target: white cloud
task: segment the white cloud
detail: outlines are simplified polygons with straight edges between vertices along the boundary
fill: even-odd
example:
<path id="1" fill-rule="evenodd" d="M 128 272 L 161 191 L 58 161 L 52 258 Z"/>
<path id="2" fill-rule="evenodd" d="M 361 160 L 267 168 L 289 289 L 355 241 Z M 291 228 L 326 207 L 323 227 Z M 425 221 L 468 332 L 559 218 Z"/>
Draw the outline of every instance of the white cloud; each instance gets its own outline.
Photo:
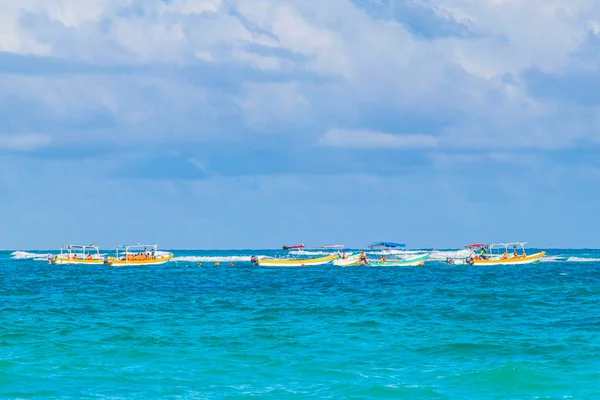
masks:
<path id="1" fill-rule="evenodd" d="M 19 95 L 46 102 L 54 110 L 68 110 L 73 104 L 78 108 L 101 108 L 127 122 L 170 117 L 197 122 L 194 112 L 177 111 L 176 106 L 188 111 L 192 102 L 199 101 L 195 108 L 203 113 L 215 103 L 237 105 L 243 121 L 250 127 L 260 126 L 267 130 L 272 122 L 295 124 L 320 118 L 329 124 L 314 131 L 323 131 L 336 126 L 349 126 L 349 132 L 332 129 L 320 139 L 322 144 L 357 142 L 369 146 L 384 142 L 389 147 L 452 146 L 457 143 L 486 146 L 498 138 L 502 141 L 518 138 L 528 146 L 546 142 L 547 147 L 567 146 L 591 135 L 588 129 L 559 135 L 549 115 L 561 108 L 555 103 L 531 97 L 521 75 L 532 67 L 552 74 L 578 70 L 584 62 L 574 56 L 599 28 L 600 6 L 593 0 L 472 1 L 468 0 L 415 0 L 411 4 L 434 12 L 437 17 L 458 24 L 474 35 L 420 38 L 400 22 L 376 19 L 349 0 L 175 0 L 168 2 L 157 0 L 22 0 L 0 4 L 0 51 L 24 54 L 51 55 L 63 60 L 80 60 L 103 65 L 146 64 L 186 65 L 204 61 L 218 66 L 232 63 L 267 73 L 286 72 L 289 76 L 274 83 L 249 81 L 239 85 L 238 92 L 224 99 L 218 88 L 190 87 L 168 75 L 151 78 L 133 73 L 125 85 L 122 78 L 99 75 L 72 79 L 40 78 L 19 89 Z M 387 109 L 390 115 L 396 112 L 454 116 L 452 121 L 437 131 L 438 138 L 352 130 L 353 126 L 366 126 L 361 116 L 365 107 Z M 321 76 L 327 83 L 308 83 L 294 79 L 299 72 Z M 172 106 L 168 111 L 159 109 L 165 92 Z M 0 97 L 14 89 L 9 85 L 1 88 Z M 513 77 L 510 83 L 502 82 L 505 75 Z M 390 131 L 412 131 L 401 126 Z M 148 89 L 138 96 L 130 91 Z M 577 116 L 589 118 L 583 111 Z M 245 79 L 241 72 L 235 79 Z"/>
<path id="2" fill-rule="evenodd" d="M 397 135 L 388 133 L 364 130 L 355 130 L 331 129 L 324 134 L 317 142 L 321 145 L 326 146 L 352 148 L 362 148 L 366 149 L 373 148 L 430 148 L 437 146 L 437 139 L 433 136 L 418 134 L 403 134 Z"/>
<path id="3" fill-rule="evenodd" d="M 547 72 L 561 72 L 571 64 L 571 55 L 585 42 L 588 28 L 587 23 L 591 15 L 598 15 L 600 8 L 591 0 L 579 0 L 566 2 L 558 0 L 506 1 L 431 0 L 424 0 L 430 7 L 436 9 L 454 9 L 460 11 L 461 18 L 468 18 L 472 25 L 475 33 L 482 36 L 477 38 L 453 39 L 447 43 L 448 54 L 470 72 L 487 78 L 504 73 L 518 73 L 526 68 L 535 67 Z"/>
<path id="4" fill-rule="evenodd" d="M 0 151 L 33 151 L 51 144 L 51 137 L 45 134 L 31 133 L 21 133 L 23 134 L 5 135 L 0 135 Z"/>
<path id="5" fill-rule="evenodd" d="M 254 127 L 268 127 L 270 124 L 279 122 L 300 123 L 303 117 L 309 117 L 309 105 L 300 85 L 295 83 L 263 83 L 261 84 L 254 83 L 245 85 L 241 96 L 236 100 L 236 104 L 242 110 L 248 125 Z M 271 131 L 275 134 L 281 134 L 281 131 Z"/>
<path id="6" fill-rule="evenodd" d="M 486 78 L 505 73 L 515 73 L 533 66 L 549 71 L 558 71 L 569 65 L 571 56 L 585 40 L 588 32 L 595 29 L 594 17 L 600 17 L 600 7 L 591 0 L 576 0 L 568 2 L 557 0 L 510 1 L 420 0 L 418 4 L 435 12 L 438 16 L 463 25 L 475 33 L 476 37 L 441 38 L 429 41 L 418 40 L 400 24 L 374 20 L 349 0 L 309 1 L 238 0 L 227 2 L 220 0 L 177 0 L 166 3 L 159 0 L 49 0 L 24 0 L 17 2 L 6 2 L 0 8 L 0 50 L 22 53 L 39 53 L 75 57 L 87 44 L 82 41 L 68 53 L 59 49 L 59 41 L 72 40 L 83 35 L 105 46 L 110 43 L 126 48 L 130 53 L 144 60 L 174 60 L 191 59 L 194 54 L 211 54 L 217 45 L 232 49 L 246 42 L 265 44 L 313 57 L 308 66 L 324 72 L 333 72 L 359 80 L 370 79 L 383 72 L 388 76 L 409 70 L 415 72 L 440 58 L 448 65 L 456 62 L 470 72 Z M 33 27 L 25 27 L 20 20 L 24 13 L 44 16 L 68 29 L 59 36 L 39 36 Z M 275 40 L 266 35 L 249 31 L 229 10 L 235 10 L 252 24 L 271 34 Z M 363 75 L 371 70 L 371 76 Z"/>
<path id="7" fill-rule="evenodd" d="M 487 152 L 475 152 L 466 153 L 453 153 L 433 152 L 428 154 L 429 159 L 433 162 L 434 167 L 441 171 L 447 171 L 452 168 L 465 168 L 473 170 L 483 167 L 492 163 L 516 166 L 530 171 L 541 167 L 543 163 L 539 157 L 528 152 L 501 152 L 497 151 Z"/>
<path id="8" fill-rule="evenodd" d="M 209 13 L 217 13 L 222 6 L 224 0 L 171 0 L 166 6 L 168 10 L 186 15 Z"/>

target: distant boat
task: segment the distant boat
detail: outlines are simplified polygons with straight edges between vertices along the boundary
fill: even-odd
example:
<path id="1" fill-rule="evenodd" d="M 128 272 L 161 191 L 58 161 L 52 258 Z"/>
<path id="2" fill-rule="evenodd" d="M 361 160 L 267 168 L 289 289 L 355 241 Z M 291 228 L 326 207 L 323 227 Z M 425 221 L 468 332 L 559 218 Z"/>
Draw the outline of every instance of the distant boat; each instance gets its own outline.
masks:
<path id="1" fill-rule="evenodd" d="M 256 265 L 260 266 L 269 267 L 296 267 L 315 266 L 327 264 L 339 258 L 339 256 L 336 252 L 335 254 L 324 257 L 316 258 L 298 259 L 282 258 L 262 259 L 258 259 L 255 255 L 251 258 L 251 262 Z"/>
<path id="2" fill-rule="evenodd" d="M 399 266 L 422 266 L 430 256 L 429 252 L 410 257 L 400 257 L 391 253 L 391 250 L 404 249 L 407 245 L 394 242 L 374 242 L 368 247 L 372 250 L 379 250 L 387 253 L 390 259 L 384 256 L 379 260 L 369 262 L 369 266 L 379 267 L 390 266 L 388 267 Z"/>
<path id="3" fill-rule="evenodd" d="M 306 246 L 302 243 L 298 245 L 285 246 L 285 245 L 281 248 L 284 250 L 298 249 L 302 249 Z"/>
<path id="4" fill-rule="evenodd" d="M 115 257 L 110 257 L 106 260 L 106 264 L 112 266 L 137 266 L 160 265 L 170 261 L 173 257 L 173 253 L 170 252 L 158 251 L 158 245 L 154 244 L 148 245 L 136 244 L 138 245 L 124 245 L 121 252 L 119 252 L 119 248 L 117 248 Z"/>
<path id="5" fill-rule="evenodd" d="M 360 265 L 360 257 L 361 253 L 351 253 L 345 254 L 342 252 L 341 258 L 337 259 L 333 261 L 333 265 L 338 266 L 355 266 Z"/>
<path id="6" fill-rule="evenodd" d="M 329 245 L 317 246 L 314 248 L 319 249 L 343 249 L 344 247 L 344 245 L 342 244 L 337 244 L 335 245 Z"/>
<path id="7" fill-rule="evenodd" d="M 72 264 L 95 265 L 103 265 L 105 261 L 105 257 L 99 253 L 99 246 L 93 245 L 66 245 L 61 247 L 59 255 L 50 254 L 48 257 L 50 264 L 65 264 L 69 265 Z"/>
<path id="8" fill-rule="evenodd" d="M 379 267 L 384 267 L 389 266 L 387 267 L 406 266 L 422 266 L 429 257 L 431 255 L 427 253 L 404 259 L 394 259 L 383 261 L 371 261 L 368 266 Z"/>
<path id="9" fill-rule="evenodd" d="M 527 242 L 508 242 L 510 243 L 484 244 L 469 244 L 464 247 L 470 254 L 464 259 L 457 259 L 447 258 L 446 263 L 450 264 L 485 265 L 522 265 L 535 263 L 541 261 L 546 252 L 542 251 L 531 255 L 527 255 L 524 247 Z M 521 250 L 521 254 L 516 253 L 518 246 Z"/>

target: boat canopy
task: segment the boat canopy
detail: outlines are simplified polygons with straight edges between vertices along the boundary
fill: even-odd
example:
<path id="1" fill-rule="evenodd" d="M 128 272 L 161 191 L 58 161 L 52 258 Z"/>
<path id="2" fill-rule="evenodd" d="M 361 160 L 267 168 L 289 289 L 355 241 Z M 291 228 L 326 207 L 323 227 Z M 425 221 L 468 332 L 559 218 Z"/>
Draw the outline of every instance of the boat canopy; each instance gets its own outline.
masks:
<path id="1" fill-rule="evenodd" d="M 60 249 L 60 253 L 61 257 L 68 256 L 72 254 L 80 254 L 84 256 L 90 255 L 93 257 L 99 257 L 100 253 L 99 246 L 94 244 L 89 245 L 63 245 Z"/>
<path id="2" fill-rule="evenodd" d="M 69 251 L 67 252 L 80 251 L 83 253 L 88 253 L 94 250 L 95 250 L 96 253 L 99 253 L 99 246 L 95 245 L 96 244 L 92 244 L 90 245 L 66 245 L 62 246 L 61 251 L 61 253 L 63 249 Z"/>
<path id="3" fill-rule="evenodd" d="M 394 242 L 375 242 L 368 246 L 372 249 L 377 248 L 403 248 L 407 245 Z"/>
<path id="4" fill-rule="evenodd" d="M 479 248 L 488 246 L 485 244 L 477 243 L 475 244 L 469 244 L 464 247 L 471 248 Z"/>
<path id="5" fill-rule="evenodd" d="M 158 245 L 154 244 L 137 244 L 135 245 L 122 245 L 121 248 L 128 252 L 132 250 L 146 251 L 150 251 L 152 250 L 157 251 Z"/>
<path id="6" fill-rule="evenodd" d="M 505 242 L 507 243 L 502 243 L 490 244 L 489 246 L 490 250 L 492 248 L 504 248 L 520 246 L 520 247 L 524 247 L 524 245 L 528 242 Z"/>
<path id="7" fill-rule="evenodd" d="M 342 244 L 337 244 L 335 245 L 325 245 L 316 247 L 314 248 L 325 249 L 343 249 L 344 247 L 344 245 Z"/>
<path id="8" fill-rule="evenodd" d="M 63 248 L 66 249 L 97 249 L 99 248 L 97 245 L 93 244 L 89 245 L 64 245 Z"/>
<path id="9" fill-rule="evenodd" d="M 288 246 L 286 245 L 282 246 L 283 251 L 284 250 L 297 249 L 303 249 L 305 247 L 304 244 L 305 243 L 302 243 L 298 245 L 292 245 Z"/>

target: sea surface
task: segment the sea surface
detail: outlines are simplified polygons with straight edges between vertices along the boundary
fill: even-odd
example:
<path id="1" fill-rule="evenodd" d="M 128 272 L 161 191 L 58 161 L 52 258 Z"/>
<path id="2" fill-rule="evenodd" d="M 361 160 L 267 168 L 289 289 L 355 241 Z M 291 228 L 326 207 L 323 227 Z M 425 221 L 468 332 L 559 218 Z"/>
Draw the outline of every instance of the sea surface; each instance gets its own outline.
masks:
<path id="1" fill-rule="evenodd" d="M 550 250 L 542 263 L 528 266 L 450 266 L 440 262 L 458 251 L 434 251 L 431 262 L 422 267 L 346 267 L 263 268 L 251 265 L 250 256 L 283 255 L 277 251 L 175 251 L 175 261 L 156 267 L 52 266 L 45 261 L 47 251 L 0 251 L 0 399 L 219 399 L 223 398 L 434 399 L 600 399 L 600 250 Z"/>

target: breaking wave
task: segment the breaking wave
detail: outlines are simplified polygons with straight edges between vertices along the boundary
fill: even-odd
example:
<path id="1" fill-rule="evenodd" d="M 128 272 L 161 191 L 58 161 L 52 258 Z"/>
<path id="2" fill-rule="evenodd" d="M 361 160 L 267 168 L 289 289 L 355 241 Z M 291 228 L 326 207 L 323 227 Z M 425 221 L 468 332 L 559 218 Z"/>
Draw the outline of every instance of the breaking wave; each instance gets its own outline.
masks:
<path id="1" fill-rule="evenodd" d="M 15 252 L 11 253 L 12 258 L 17 259 L 24 259 L 43 260 L 47 260 L 50 253 L 35 253 L 24 251 L 13 251 Z"/>
<path id="2" fill-rule="evenodd" d="M 594 258 L 576 257 L 570 257 L 566 259 L 566 262 L 600 262 L 600 258 Z"/>

